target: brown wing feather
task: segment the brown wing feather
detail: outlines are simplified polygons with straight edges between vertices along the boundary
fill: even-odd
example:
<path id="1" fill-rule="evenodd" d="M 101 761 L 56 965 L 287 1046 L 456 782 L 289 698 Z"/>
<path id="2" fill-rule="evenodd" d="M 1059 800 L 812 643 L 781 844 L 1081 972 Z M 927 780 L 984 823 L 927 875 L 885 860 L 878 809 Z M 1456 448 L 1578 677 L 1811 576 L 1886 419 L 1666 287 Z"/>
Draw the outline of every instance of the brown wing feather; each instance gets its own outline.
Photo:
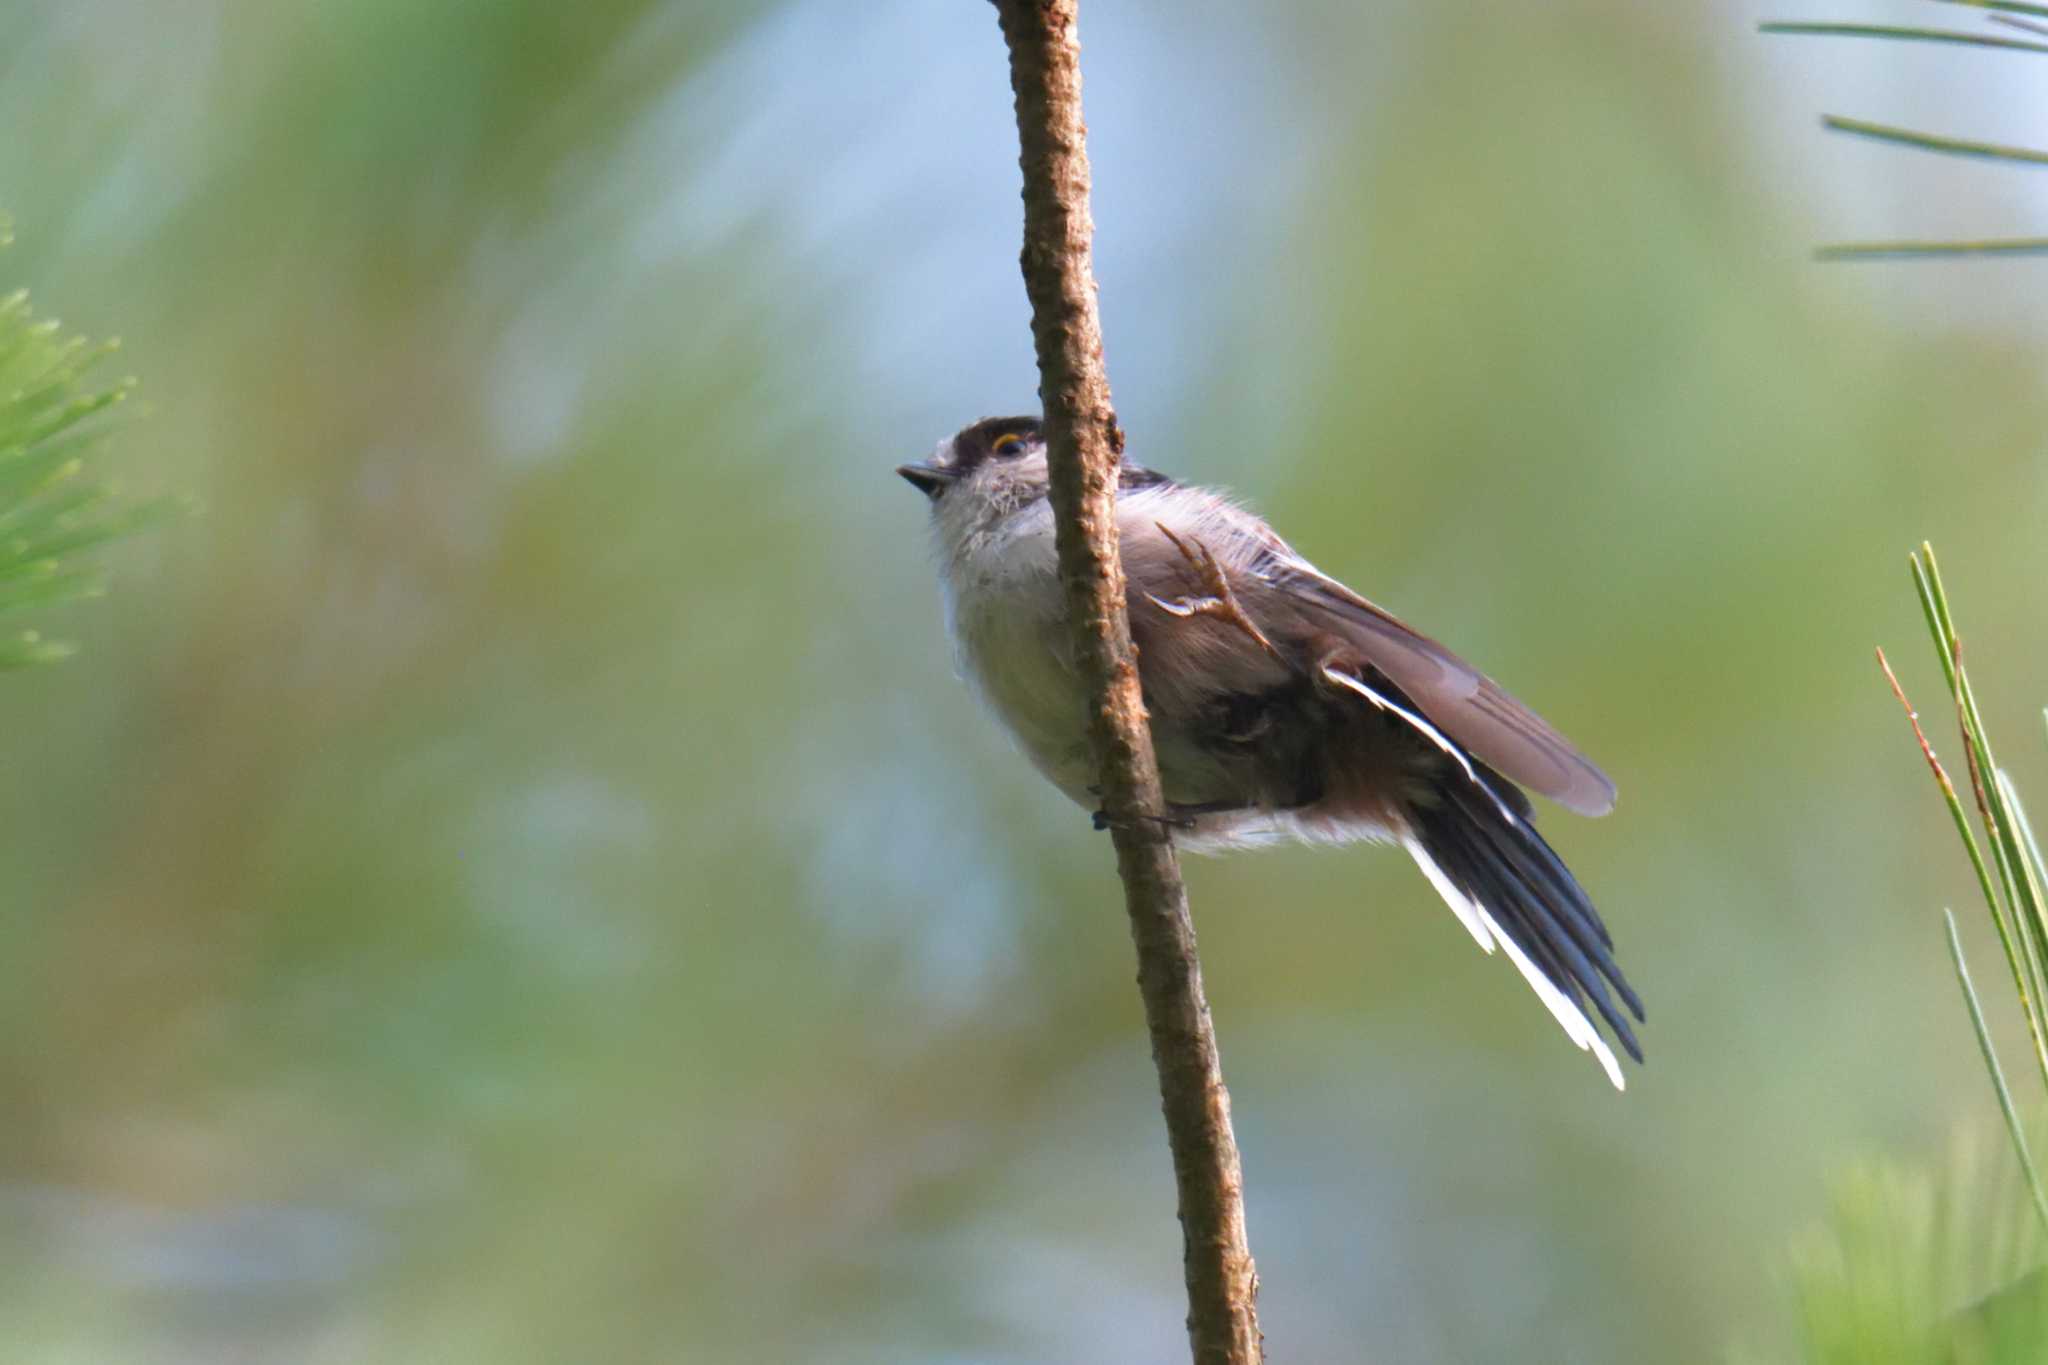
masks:
<path id="1" fill-rule="evenodd" d="M 1261 568 L 1293 590 L 1292 598 L 1355 646 L 1363 658 L 1404 691 L 1433 723 L 1503 775 L 1581 815 L 1607 815 L 1615 803 L 1616 787 L 1601 770 L 1541 718 L 1460 657 L 1300 559 L 1276 557 Z"/>

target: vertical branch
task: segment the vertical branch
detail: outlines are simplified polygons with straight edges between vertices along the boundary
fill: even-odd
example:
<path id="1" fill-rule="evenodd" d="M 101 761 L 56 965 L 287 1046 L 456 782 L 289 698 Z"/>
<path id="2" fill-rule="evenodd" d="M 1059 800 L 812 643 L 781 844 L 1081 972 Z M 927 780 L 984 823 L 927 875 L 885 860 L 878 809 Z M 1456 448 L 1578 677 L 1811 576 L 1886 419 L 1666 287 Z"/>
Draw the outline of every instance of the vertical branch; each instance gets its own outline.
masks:
<path id="1" fill-rule="evenodd" d="M 1263 1358 L 1255 1308 L 1257 1280 L 1245 1233 L 1239 1159 L 1177 855 L 1160 817 L 1165 810 L 1126 612 L 1114 506 L 1122 444 L 1106 377 L 1091 258 L 1090 173 L 1085 147 L 1076 29 L 1077 0 L 995 0 L 1009 54 L 1020 137 L 1024 211 L 1023 275 L 1032 308 L 1060 569 L 1078 664 L 1091 685 L 1090 730 L 1139 964 L 1138 975 L 1161 1091 L 1178 1189 L 1192 1352 L 1199 1365 L 1252 1365 Z"/>

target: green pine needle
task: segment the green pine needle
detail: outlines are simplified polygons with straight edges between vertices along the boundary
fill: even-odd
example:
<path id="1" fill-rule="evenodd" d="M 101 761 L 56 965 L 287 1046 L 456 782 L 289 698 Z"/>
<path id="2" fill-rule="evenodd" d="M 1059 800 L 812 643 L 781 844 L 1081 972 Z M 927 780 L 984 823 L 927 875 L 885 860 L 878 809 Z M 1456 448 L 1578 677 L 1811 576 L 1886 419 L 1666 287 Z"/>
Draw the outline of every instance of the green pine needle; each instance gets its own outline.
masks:
<path id="1" fill-rule="evenodd" d="M 2048 19 L 2048 5 L 2025 3 L 2020 0 L 1938 0 L 1938 2 L 1975 9 L 2035 16 Z"/>
<path id="2" fill-rule="evenodd" d="M 1862 37 L 2048 53 L 2048 44 L 2026 40 L 1983 34 L 1898 26 L 1845 23 L 1799 22 L 1767 22 L 1759 25 L 1759 32 L 1780 35 Z"/>
<path id="3" fill-rule="evenodd" d="M 2035 1212 L 2044 1230 L 2048 1230 L 2048 1195 L 2044 1193 L 2017 1110 L 1996 1053 L 1979 999 L 1970 976 L 1953 913 L 1945 907 L 1944 918 L 1951 959 L 1970 1014 L 1971 1021 L 2007 1127 L 2008 1133 L 2026 1179 Z"/>
<path id="4" fill-rule="evenodd" d="M 1827 115 L 1821 120 L 1826 128 L 1887 143 L 1952 155 L 1966 156 L 2019 164 L 2048 165 L 2048 152 L 2025 148 L 1937 136 L 1841 116 Z"/>
<path id="5" fill-rule="evenodd" d="M 1991 13 L 1990 19 L 2035 36 L 2026 38 L 1980 33 L 1877 24 L 1773 21 L 1758 25 L 1764 34 L 1878 38 L 2031 53 L 2048 53 L 2048 30 L 2016 15 L 2048 16 L 2048 5 L 2018 3 L 2014 0 L 1942 0 Z M 1815 250 L 1817 259 L 1833 261 L 1972 257 L 1987 258 L 2048 254 L 2048 237 L 1999 239 L 1907 240 L 1831 244 Z M 1825 128 L 1897 146 L 2018 165 L 2048 165 L 2048 151 L 1925 133 L 1838 115 L 1826 115 L 1822 120 Z"/>
<path id="6" fill-rule="evenodd" d="M 1891 241 L 1829 244 L 1815 249 L 1816 258 L 1824 260 L 1869 260 L 1938 257 L 1986 257 L 2048 254 L 2048 238 L 2015 238 L 2005 239 L 1935 241 Z"/>

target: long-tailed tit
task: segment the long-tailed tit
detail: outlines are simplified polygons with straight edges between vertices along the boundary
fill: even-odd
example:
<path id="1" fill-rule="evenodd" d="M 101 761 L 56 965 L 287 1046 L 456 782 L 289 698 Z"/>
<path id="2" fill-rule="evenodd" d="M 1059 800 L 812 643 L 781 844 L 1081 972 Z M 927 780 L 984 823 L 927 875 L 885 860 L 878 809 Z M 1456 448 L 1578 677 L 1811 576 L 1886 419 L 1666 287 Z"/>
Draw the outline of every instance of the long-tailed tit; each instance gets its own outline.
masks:
<path id="1" fill-rule="evenodd" d="M 1640 1063 L 1643 1055 L 1615 996 L 1641 1021 L 1642 1005 L 1615 963 L 1610 935 L 1581 886 L 1535 828 L 1524 786 L 1584 816 L 1608 813 L 1616 791 L 1605 775 L 1541 719 L 1464 661 L 1306 562 L 1259 518 L 1220 495 L 1127 462 L 1121 466 L 1117 511 L 1130 621 L 1171 826 L 1181 847 L 1204 852 L 1291 837 L 1312 842 L 1399 842 L 1484 951 L 1500 946 L 1576 1045 L 1594 1054 L 1617 1089 L 1624 1085 L 1618 1061 L 1583 1009 L 1587 999 L 1623 1048 Z M 1097 806 L 1095 766 L 1086 731 L 1086 688 L 1074 667 L 1055 553 L 1045 447 L 1038 419 L 1012 416 L 978 421 L 898 473 L 929 497 L 951 627 L 965 671 L 1046 778 L 1086 809 Z"/>

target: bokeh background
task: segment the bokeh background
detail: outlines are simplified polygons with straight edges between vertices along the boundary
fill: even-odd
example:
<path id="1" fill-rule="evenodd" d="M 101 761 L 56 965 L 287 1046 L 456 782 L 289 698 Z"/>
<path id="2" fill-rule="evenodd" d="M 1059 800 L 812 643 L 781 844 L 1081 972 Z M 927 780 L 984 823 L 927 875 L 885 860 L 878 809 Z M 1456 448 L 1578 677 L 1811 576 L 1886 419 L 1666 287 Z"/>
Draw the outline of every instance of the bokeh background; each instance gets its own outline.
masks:
<path id="1" fill-rule="evenodd" d="M 1173 1193 L 1108 846 L 1016 757 L 951 672 L 918 499 L 888 472 L 970 418 L 1034 405 L 1007 75 L 991 12 L 976 2 L 18 0 L 0 10 L 0 203 L 16 225 L 0 276 L 88 335 L 118 334 L 150 415 L 118 438 L 124 476 L 206 505 L 117 554 L 115 594 L 44 623 L 84 645 L 72 662 L 5 681 L 0 775 L 0 1355 L 28 1361 L 1167 1362 L 1185 1358 Z M 1937 923 L 1973 886 L 1869 651 L 1893 643 L 1926 701 L 1938 697 L 1903 559 L 1922 535 L 1942 548 L 1993 726 L 2024 788 L 2048 785 L 2037 707 L 2047 696 L 2042 264 L 1815 265 L 1809 247 L 1836 238 L 2040 232 L 2048 197 L 2023 176 L 1823 136 L 1821 111 L 2025 142 L 2045 109 L 2029 57 L 1755 35 L 1760 17 L 1930 19 L 1908 5 L 1274 4 L 1141 0 L 1083 14 L 1103 307 L 1119 409 L 1145 462 L 1241 491 L 1317 561 L 1491 669 L 1603 761 L 1624 794 L 1611 819 L 1545 823 L 1602 905 L 1650 1009 L 1649 1064 L 1619 1097 L 1393 853 L 1290 850 L 1189 867 L 1246 1167 L 1264 1322 L 1276 1360 L 1680 1362 L 1789 1347 L 1785 1251 L 1823 1213 L 1830 1174 L 1870 1154 L 1917 1161 L 1992 1115 Z"/>

